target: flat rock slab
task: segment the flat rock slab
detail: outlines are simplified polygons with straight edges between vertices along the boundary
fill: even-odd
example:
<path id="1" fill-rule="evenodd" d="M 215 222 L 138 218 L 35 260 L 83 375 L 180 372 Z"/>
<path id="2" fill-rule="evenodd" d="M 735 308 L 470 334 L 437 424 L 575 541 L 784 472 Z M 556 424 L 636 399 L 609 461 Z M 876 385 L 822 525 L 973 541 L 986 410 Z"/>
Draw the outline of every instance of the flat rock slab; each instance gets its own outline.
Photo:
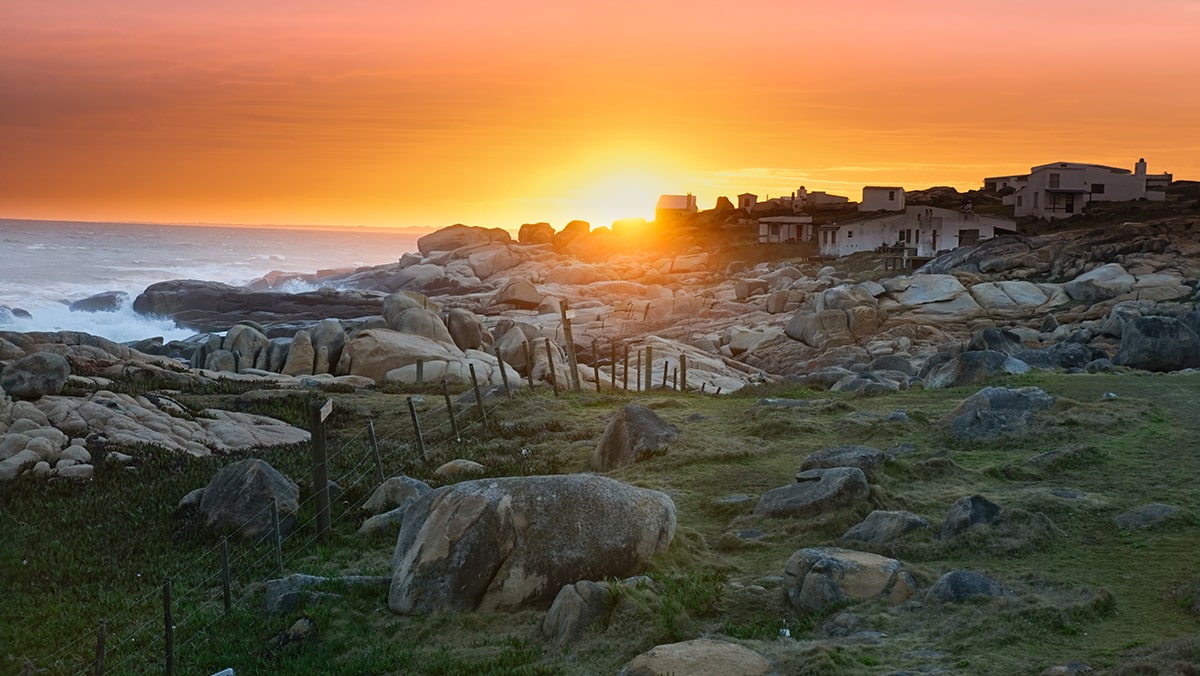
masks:
<path id="1" fill-rule="evenodd" d="M 816 515 L 825 511 L 850 507 L 865 501 L 869 496 L 869 487 L 865 474 L 858 468 L 839 467 L 826 469 L 815 469 L 799 473 L 796 483 L 770 490 L 762 496 L 754 510 L 755 514 L 773 517 L 804 517 Z"/>
<path id="2" fill-rule="evenodd" d="M 694 676 L 765 676 L 773 671 L 772 665 L 765 657 L 741 645 L 708 639 L 696 639 L 683 642 L 658 646 L 634 658 L 619 672 L 620 676 L 658 676 L 664 674 L 674 674 Z"/>

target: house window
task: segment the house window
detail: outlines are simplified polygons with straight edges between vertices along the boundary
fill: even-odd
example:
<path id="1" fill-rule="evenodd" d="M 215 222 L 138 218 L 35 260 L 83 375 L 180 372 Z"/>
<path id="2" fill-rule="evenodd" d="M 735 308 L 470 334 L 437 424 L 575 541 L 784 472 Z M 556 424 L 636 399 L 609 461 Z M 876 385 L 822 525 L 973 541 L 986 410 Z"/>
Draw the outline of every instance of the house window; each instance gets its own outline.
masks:
<path id="1" fill-rule="evenodd" d="M 971 246 L 979 243 L 980 237 L 980 233 L 978 229 L 959 229 L 959 246 Z"/>
<path id="2" fill-rule="evenodd" d="M 851 231 L 847 231 L 847 239 L 849 239 L 853 237 L 853 232 Z"/>
<path id="3" fill-rule="evenodd" d="M 907 230 L 900 230 L 898 233 L 898 242 L 903 243 L 907 242 Z"/>
<path id="4" fill-rule="evenodd" d="M 1091 194 L 1105 194 L 1105 184 L 1101 183 L 1093 183 L 1091 187 Z"/>
<path id="5" fill-rule="evenodd" d="M 1035 210 L 1039 209 L 1039 192 L 1034 192 L 1033 197 L 1033 209 Z"/>
<path id="6" fill-rule="evenodd" d="M 1018 207 L 1022 207 L 1023 205 L 1023 196 L 1018 195 L 1016 199 L 1016 206 Z"/>
<path id="7" fill-rule="evenodd" d="M 894 201 L 895 199 L 895 191 L 889 191 L 888 194 L 888 201 Z"/>
<path id="8" fill-rule="evenodd" d="M 1056 173 L 1050 173 L 1049 178 L 1048 187 L 1051 189 L 1058 189 L 1060 186 L 1060 174 Z"/>

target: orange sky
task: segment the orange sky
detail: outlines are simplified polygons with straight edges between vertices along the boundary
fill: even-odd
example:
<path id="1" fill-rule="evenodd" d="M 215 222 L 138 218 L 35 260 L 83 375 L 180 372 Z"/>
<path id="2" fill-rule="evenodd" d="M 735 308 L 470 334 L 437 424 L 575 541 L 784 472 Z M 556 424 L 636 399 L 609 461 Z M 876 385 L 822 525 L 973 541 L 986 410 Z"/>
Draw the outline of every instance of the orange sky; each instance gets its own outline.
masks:
<path id="1" fill-rule="evenodd" d="M 863 184 L 978 187 L 983 176 L 1026 172 L 1030 166 L 1063 159 L 1128 167 L 1144 156 L 1152 172 L 1171 171 L 1176 177 L 1200 180 L 1200 0 L 874 1 L 606 2 L 427 0 L 207 0 L 203 3 L 154 0 L 0 0 L 0 217 L 191 222 L 342 224 L 439 227 L 456 222 L 513 228 L 524 222 L 587 219 L 600 226 L 622 216 L 651 216 L 658 192 L 694 192 L 705 209 L 720 195 L 786 193 L 802 185 L 858 198 Z"/>

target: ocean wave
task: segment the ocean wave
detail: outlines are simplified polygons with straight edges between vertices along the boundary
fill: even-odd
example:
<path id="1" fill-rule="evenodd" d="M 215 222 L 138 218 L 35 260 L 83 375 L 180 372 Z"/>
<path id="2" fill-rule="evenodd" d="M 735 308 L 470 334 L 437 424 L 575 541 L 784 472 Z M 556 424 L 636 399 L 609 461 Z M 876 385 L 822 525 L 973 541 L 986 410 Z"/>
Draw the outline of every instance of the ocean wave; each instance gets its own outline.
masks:
<path id="1" fill-rule="evenodd" d="M 0 313 L 0 330 L 20 332 L 43 332 L 78 331 L 120 342 L 130 342 L 160 336 L 166 341 L 187 339 L 197 333 L 192 330 L 179 327 L 169 319 L 147 317 L 134 312 L 129 302 L 114 312 L 72 312 L 64 305 L 37 307 L 29 310 L 32 316 L 28 318 L 15 317 L 10 313 Z"/>

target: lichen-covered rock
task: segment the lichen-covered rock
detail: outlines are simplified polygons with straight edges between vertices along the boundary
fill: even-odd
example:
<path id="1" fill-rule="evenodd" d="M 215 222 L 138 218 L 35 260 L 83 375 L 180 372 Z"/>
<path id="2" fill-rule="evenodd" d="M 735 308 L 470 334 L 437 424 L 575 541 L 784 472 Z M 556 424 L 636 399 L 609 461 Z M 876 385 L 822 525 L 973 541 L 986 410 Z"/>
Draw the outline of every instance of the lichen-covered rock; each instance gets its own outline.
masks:
<path id="1" fill-rule="evenodd" d="M 792 608 L 801 613 L 815 612 L 851 601 L 883 599 L 891 603 L 900 603 L 913 596 L 916 590 L 916 582 L 899 561 L 867 552 L 831 547 L 798 549 L 787 561 L 784 572 L 784 585 L 785 597 Z"/>
<path id="2" fill-rule="evenodd" d="M 824 468 L 800 472 L 796 478 L 796 483 L 770 490 L 761 497 L 754 510 L 756 514 L 773 517 L 808 517 L 830 510 L 847 508 L 862 503 L 869 497 L 870 491 L 866 477 L 862 471 L 855 467 Z"/>
<path id="3" fill-rule="evenodd" d="M 10 396 L 15 398 L 34 400 L 46 395 L 57 395 L 62 391 L 71 373 L 70 363 L 62 356 L 48 352 L 37 352 L 11 362 L 0 371 L 0 388 Z"/>
<path id="4" fill-rule="evenodd" d="M 635 487 L 596 475 L 559 475 L 471 480 L 432 491 L 411 507 L 395 546 L 389 607 L 400 614 L 442 611 L 502 610 L 548 606 L 560 589 L 579 580 L 629 576 L 642 571 L 654 555 L 665 550 L 675 535 L 675 505 L 665 493 Z"/>
<path id="5" fill-rule="evenodd" d="M 273 501 L 276 505 L 282 531 L 287 532 L 291 527 L 299 510 L 299 489 L 296 484 L 263 460 L 251 458 L 222 467 L 204 489 L 198 510 L 208 528 L 218 532 L 232 532 L 247 540 L 255 540 L 270 532 L 272 525 L 270 506 Z"/>
<path id="6" fill-rule="evenodd" d="M 608 471 L 626 466 L 664 452 L 670 442 L 678 436 L 679 430 L 665 421 L 652 410 L 636 404 L 629 404 L 613 415 L 591 457 L 591 466 L 598 471 Z"/>
<path id="7" fill-rule="evenodd" d="M 636 657 L 624 666 L 620 672 L 620 676 L 657 676 L 667 674 L 695 676 L 765 676 L 774 672 L 771 662 L 757 652 L 735 643 L 702 638 L 673 644 L 659 645 Z"/>

